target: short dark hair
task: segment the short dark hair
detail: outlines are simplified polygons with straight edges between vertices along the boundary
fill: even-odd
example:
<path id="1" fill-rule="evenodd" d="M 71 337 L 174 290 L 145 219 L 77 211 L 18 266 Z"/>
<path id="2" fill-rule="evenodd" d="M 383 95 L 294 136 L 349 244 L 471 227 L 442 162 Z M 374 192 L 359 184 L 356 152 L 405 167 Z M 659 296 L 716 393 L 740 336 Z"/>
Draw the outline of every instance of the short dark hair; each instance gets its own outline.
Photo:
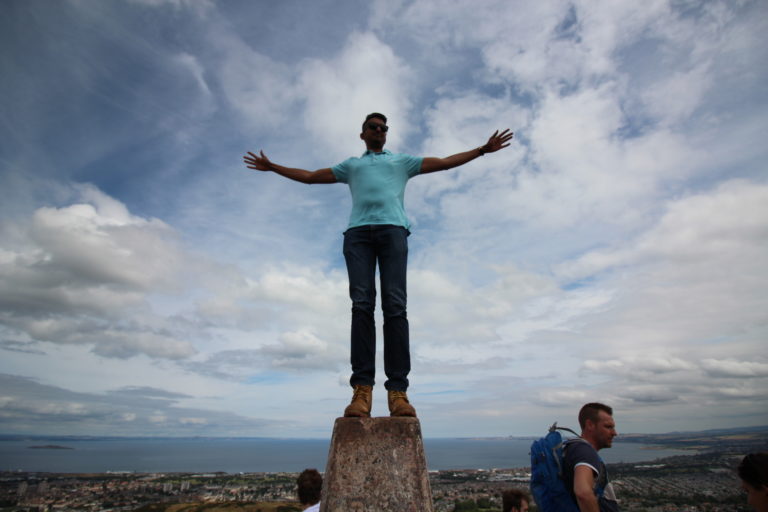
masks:
<path id="1" fill-rule="evenodd" d="M 504 491 L 502 494 L 502 512 L 511 512 L 514 507 L 519 509 L 522 505 L 523 500 L 524 501 L 530 504 L 530 497 L 526 491 L 518 489 L 510 489 Z"/>
<path id="2" fill-rule="evenodd" d="M 312 468 L 310 469 L 305 469 L 299 476 L 297 480 L 299 501 L 303 505 L 312 505 L 320 501 L 322 486 L 322 477 L 316 469 Z"/>
<path id="3" fill-rule="evenodd" d="M 381 119 L 386 125 L 387 121 L 387 120 L 386 116 L 380 113 L 376 112 L 373 113 L 369 114 L 368 114 L 365 119 L 365 120 L 362 125 L 362 129 L 364 132 L 366 125 L 366 124 L 370 119 L 375 118 Z"/>
<path id="4" fill-rule="evenodd" d="M 589 403 L 584 405 L 581 409 L 578 416 L 578 420 L 582 430 L 586 427 L 587 420 L 596 423 L 598 419 L 600 410 L 611 416 L 613 415 L 613 410 L 611 407 L 604 404 L 594 402 L 596 403 Z"/>
<path id="5" fill-rule="evenodd" d="M 768 487 L 768 452 L 763 452 L 759 453 L 752 453 L 745 456 L 739 465 L 737 469 L 738 474 L 741 479 L 755 489 L 759 489 L 763 487 Z"/>

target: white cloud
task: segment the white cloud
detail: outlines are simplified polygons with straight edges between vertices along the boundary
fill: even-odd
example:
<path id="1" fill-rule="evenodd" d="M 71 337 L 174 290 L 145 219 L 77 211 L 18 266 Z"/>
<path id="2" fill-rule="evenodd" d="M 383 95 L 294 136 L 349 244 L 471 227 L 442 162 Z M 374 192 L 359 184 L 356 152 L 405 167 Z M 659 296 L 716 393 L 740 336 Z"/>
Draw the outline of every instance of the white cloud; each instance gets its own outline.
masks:
<path id="1" fill-rule="evenodd" d="M 706 359 L 702 361 L 702 368 L 710 375 L 714 377 L 730 377 L 739 378 L 762 377 L 768 377 L 768 363 L 764 362 L 748 361 L 741 361 L 730 359 L 726 360 Z"/>
<path id="2" fill-rule="evenodd" d="M 332 343 L 321 339 L 308 329 L 304 329 L 296 331 L 281 333 L 277 343 L 264 346 L 261 351 L 269 360 L 273 367 L 291 370 L 299 370 L 314 369 L 321 370 L 338 369 L 342 362 L 346 362 L 346 344 Z"/>
<path id="3" fill-rule="evenodd" d="M 154 414 L 150 416 L 149 416 L 148 420 L 152 423 L 159 424 L 163 424 L 168 422 L 168 416 L 161 414 Z"/>
<path id="4" fill-rule="evenodd" d="M 285 123 L 295 113 L 294 104 L 299 95 L 295 78 L 290 67 L 274 60 L 248 46 L 243 40 L 228 32 L 225 26 L 216 25 L 216 29 L 220 31 L 216 38 L 218 50 L 223 56 L 220 61 L 211 63 L 222 87 L 225 97 L 248 129 L 262 135 Z"/>
<path id="5" fill-rule="evenodd" d="M 0 265 L 0 318 L 5 326 L 24 334 L 30 339 L 55 343 L 92 345 L 96 353 L 109 357 L 128 357 L 143 353 L 152 357 L 171 358 L 187 357 L 194 352 L 190 342 L 162 333 L 170 324 L 155 317 L 148 307 L 145 294 L 170 292 L 181 289 L 181 279 L 197 262 L 184 254 L 171 228 L 158 219 L 146 219 L 131 215 L 123 204 L 92 187 L 77 187 L 80 202 L 62 208 L 44 207 L 37 209 L 31 219 L 4 226 L 18 234 L 3 251 L 4 256 Z"/>
<path id="6" fill-rule="evenodd" d="M 339 55 L 329 59 L 311 59 L 302 64 L 298 85 L 305 100 L 304 124 L 323 149 L 318 155 L 335 163 L 353 154 L 362 153 L 365 147 L 359 140 L 362 123 L 366 115 L 372 112 L 380 112 L 386 115 L 392 129 L 388 135 L 388 145 L 393 148 L 401 146 L 410 129 L 410 122 L 412 70 L 397 56 L 387 44 L 371 33 L 356 32 L 351 35 Z"/>
<path id="7" fill-rule="evenodd" d="M 521 175 L 519 192 L 510 198 L 518 216 L 546 227 L 564 227 L 579 222 L 619 223 L 631 228 L 643 220 L 644 215 L 662 184 L 679 180 L 691 174 L 701 158 L 681 136 L 668 131 L 658 131 L 627 139 L 619 135 L 625 119 L 620 102 L 620 94 L 615 83 L 608 83 L 598 88 L 586 90 L 564 97 L 548 93 L 531 128 L 531 150 L 538 170 Z"/>
<path id="8" fill-rule="evenodd" d="M 672 358 L 660 356 L 654 357 L 645 356 L 624 360 L 618 360 L 614 359 L 606 360 L 587 360 L 583 362 L 583 367 L 586 372 L 595 372 L 612 374 L 617 376 L 626 375 L 630 373 L 641 373 L 651 378 L 657 378 L 659 374 L 696 369 L 696 367 L 692 362 L 677 358 Z"/>
<path id="9" fill-rule="evenodd" d="M 182 417 L 178 419 L 180 423 L 186 425 L 190 425 L 203 426 L 208 424 L 208 420 L 206 418 L 188 417 Z"/>
<path id="10" fill-rule="evenodd" d="M 211 96 L 211 90 L 204 76 L 205 70 L 199 59 L 195 56 L 188 53 L 182 53 L 176 56 L 176 61 L 192 75 L 200 90 L 202 92 L 207 96 Z"/>
<path id="11" fill-rule="evenodd" d="M 514 170 L 525 154 L 519 143 L 513 139 L 511 146 L 497 153 L 488 155 L 461 168 L 416 178 L 408 182 L 407 207 L 415 227 L 437 220 L 456 229 L 471 231 L 475 226 L 490 222 L 498 222 L 511 214 L 499 210 L 501 206 L 511 204 L 509 197 L 515 184 Z M 493 98 L 473 93 L 463 93 L 439 99 L 435 105 L 424 113 L 429 136 L 425 138 L 422 153 L 428 156 L 444 157 L 482 145 L 496 130 L 513 129 L 522 129 L 528 122 L 529 113 L 510 101 L 509 97 Z"/>
<path id="12" fill-rule="evenodd" d="M 538 392 L 537 400 L 541 405 L 545 406 L 564 407 L 573 406 L 573 404 L 583 404 L 590 400 L 590 396 L 587 392 L 580 390 L 542 390 Z"/>
<path id="13" fill-rule="evenodd" d="M 598 250 L 587 253 L 575 261 L 563 264 L 557 272 L 565 279 L 577 279 L 629 265 L 656 265 L 652 273 L 659 277 L 673 278 L 698 281 L 702 286 L 712 286 L 716 283 L 735 290 L 744 287 L 753 289 L 763 278 L 759 263 L 768 250 L 768 186 L 738 179 L 719 184 L 712 192 L 697 194 L 671 201 L 664 215 L 654 227 L 619 249 Z M 742 281 L 739 276 L 749 276 Z"/>
<path id="14" fill-rule="evenodd" d="M 675 73 L 653 84 L 650 89 L 641 93 L 646 109 L 646 113 L 666 126 L 673 125 L 682 120 L 687 120 L 701 104 L 704 96 L 711 85 L 711 76 L 708 64 L 703 64 L 689 71 Z"/>

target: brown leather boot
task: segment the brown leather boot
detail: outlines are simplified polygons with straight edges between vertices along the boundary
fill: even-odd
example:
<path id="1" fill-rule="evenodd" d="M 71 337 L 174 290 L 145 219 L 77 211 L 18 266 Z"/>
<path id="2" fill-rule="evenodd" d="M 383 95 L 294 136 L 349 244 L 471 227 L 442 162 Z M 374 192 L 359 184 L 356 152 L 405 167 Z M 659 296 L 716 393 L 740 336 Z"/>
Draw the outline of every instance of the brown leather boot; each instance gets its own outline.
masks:
<path id="1" fill-rule="evenodd" d="M 413 406 L 409 402 L 406 392 L 402 391 L 396 391 L 388 390 L 388 403 L 390 412 L 390 416 L 409 417 L 416 417 L 416 412 Z"/>
<path id="2" fill-rule="evenodd" d="M 372 404 L 372 386 L 362 385 L 355 385 L 352 399 L 350 404 L 346 408 L 344 412 L 344 417 L 370 417 L 370 415 Z"/>

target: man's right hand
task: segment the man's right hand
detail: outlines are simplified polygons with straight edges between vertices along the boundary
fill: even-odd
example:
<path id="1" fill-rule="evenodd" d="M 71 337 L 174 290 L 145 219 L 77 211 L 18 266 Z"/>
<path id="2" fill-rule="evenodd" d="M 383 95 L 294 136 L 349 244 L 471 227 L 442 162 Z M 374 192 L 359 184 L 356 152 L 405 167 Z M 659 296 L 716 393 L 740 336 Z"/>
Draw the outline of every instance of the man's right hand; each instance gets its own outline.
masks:
<path id="1" fill-rule="evenodd" d="M 310 171 L 303 169 L 285 167 L 274 163 L 269 160 L 262 150 L 259 155 L 249 152 L 242 158 L 249 169 L 264 171 L 271 171 L 292 180 L 307 184 L 328 184 L 337 182 L 331 168 L 325 168 L 314 171 Z"/>
<path id="2" fill-rule="evenodd" d="M 261 150 L 258 155 L 257 155 L 249 151 L 243 158 L 246 165 L 249 169 L 264 171 L 270 171 L 274 169 L 273 164 Z"/>

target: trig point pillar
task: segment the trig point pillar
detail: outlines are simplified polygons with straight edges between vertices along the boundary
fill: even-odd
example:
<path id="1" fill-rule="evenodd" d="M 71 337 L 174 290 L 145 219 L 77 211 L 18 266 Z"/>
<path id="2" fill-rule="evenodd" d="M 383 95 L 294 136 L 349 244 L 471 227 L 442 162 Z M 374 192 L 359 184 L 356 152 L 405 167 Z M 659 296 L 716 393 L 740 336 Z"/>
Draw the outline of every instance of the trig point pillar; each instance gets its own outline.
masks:
<path id="1" fill-rule="evenodd" d="M 433 512 L 433 506 L 419 420 L 411 417 L 379 417 L 375 418 L 336 418 L 323 484 L 320 512 Z"/>

